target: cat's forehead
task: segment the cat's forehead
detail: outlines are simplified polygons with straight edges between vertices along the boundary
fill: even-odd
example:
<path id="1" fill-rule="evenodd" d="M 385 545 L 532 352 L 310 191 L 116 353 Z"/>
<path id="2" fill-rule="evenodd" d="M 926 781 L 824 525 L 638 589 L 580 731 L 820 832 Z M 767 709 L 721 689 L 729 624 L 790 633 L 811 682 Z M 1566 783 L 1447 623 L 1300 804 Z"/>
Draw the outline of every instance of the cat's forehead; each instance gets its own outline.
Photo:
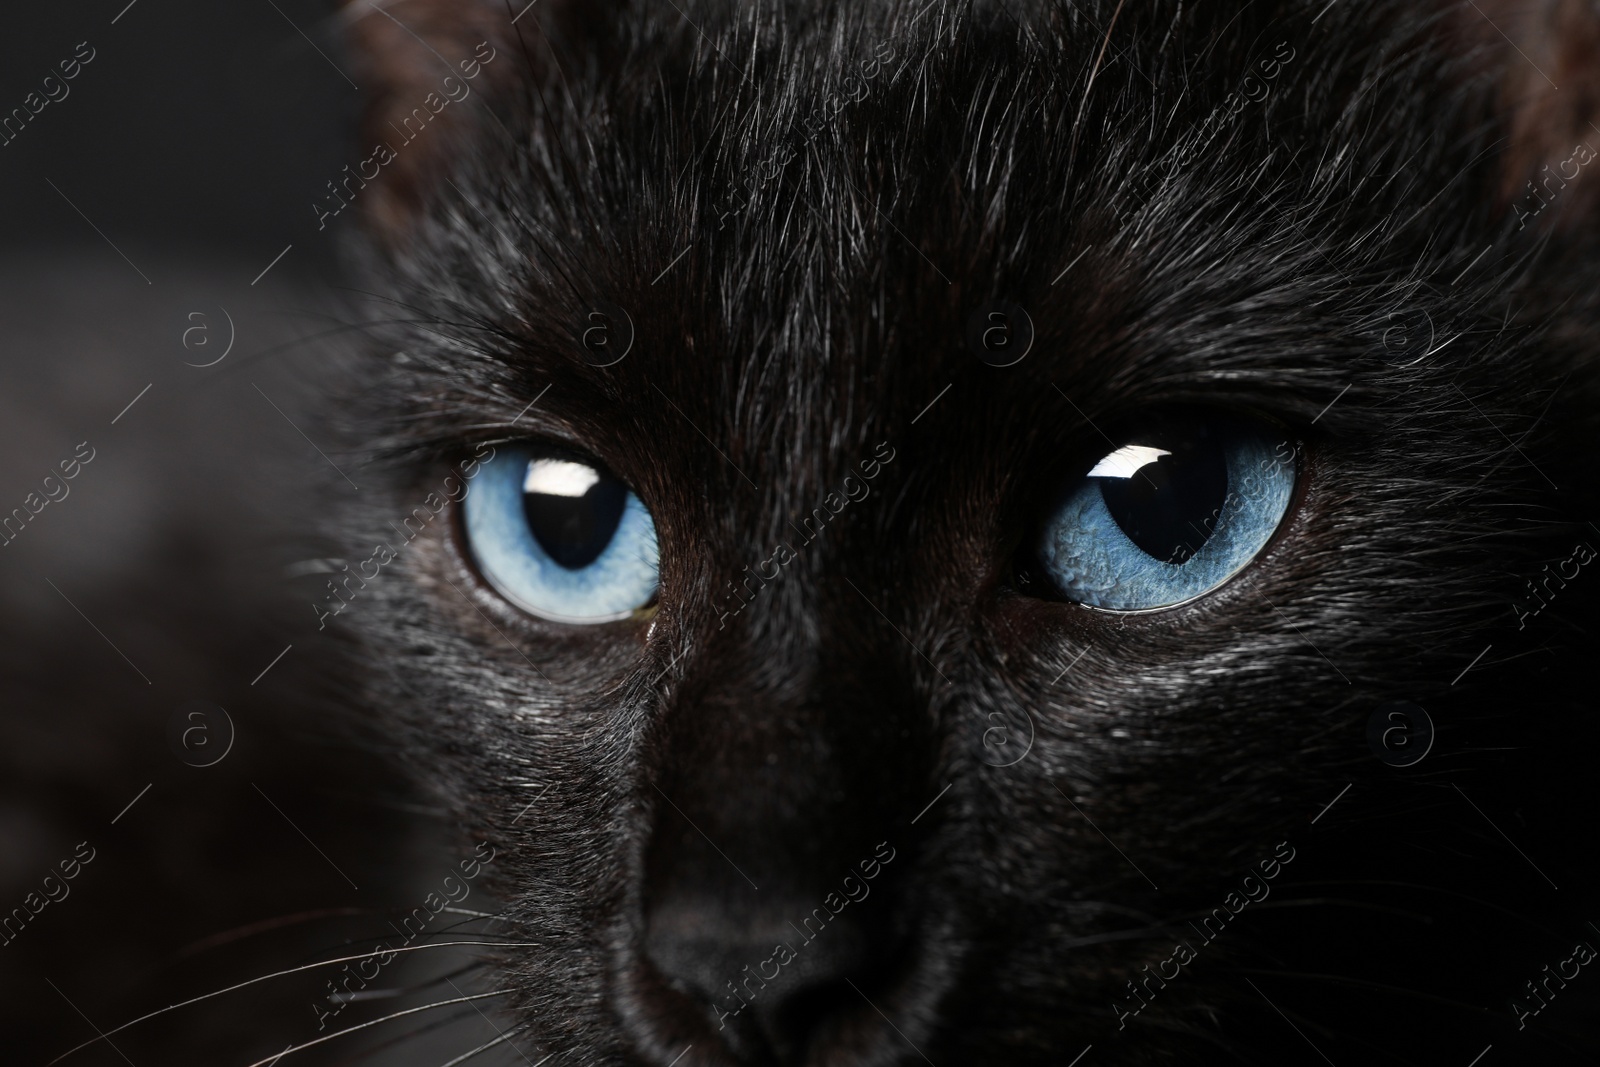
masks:
<path id="1" fill-rule="evenodd" d="M 655 116 L 618 114 L 627 102 L 606 99 L 608 153 L 591 157 L 573 131 L 533 152 L 520 190 L 491 187 L 451 213 L 456 239 L 483 263 L 485 288 L 515 309 L 506 325 L 544 334 L 505 359 L 595 383 L 675 380 L 758 416 L 765 405 L 824 391 L 845 407 L 872 400 L 874 390 L 1008 362 L 971 326 L 1009 308 L 1032 347 L 1011 373 L 988 378 L 1016 383 L 1138 360 L 1140 349 L 1105 344 L 1107 332 L 1186 325 L 1185 316 L 1223 303 L 1229 293 L 1271 301 L 1270 269 L 1248 295 L 1236 276 L 1195 277 L 1173 235 L 1148 230 L 1130 241 L 1121 214 L 1145 207 L 1135 191 L 1119 187 L 1107 154 L 1134 158 L 1099 134 L 1070 153 L 1073 95 L 1064 84 L 975 71 L 915 94 L 915 75 L 880 61 L 876 79 L 853 78 L 862 100 L 843 108 L 829 77 L 817 76 L 805 94 L 781 71 L 768 75 L 787 93 L 765 112 L 739 95 L 729 118 L 658 126 Z M 1192 222 L 1191 243 L 1277 231 L 1272 217 Z M 1156 308 L 1160 290 L 1183 272 L 1190 288 Z M 841 109 L 826 126 L 809 128 L 807 106 Z M 1209 181 L 1198 174 L 1175 177 L 1198 202 Z M 665 113 L 685 100 L 646 98 L 640 109 Z M 757 128 L 743 137 L 725 130 L 741 121 Z M 569 164 L 586 169 L 582 182 L 562 171 Z"/>
<path id="2" fill-rule="evenodd" d="M 925 19 L 867 19 L 842 29 L 755 20 L 747 50 L 732 54 L 681 30 L 656 29 L 661 47 L 605 76 L 574 70 L 530 93 L 505 138 L 484 123 L 484 152 L 462 161 L 424 231 L 432 246 L 414 291 L 439 317 L 481 327 L 439 364 L 471 422 L 506 421 L 589 449 L 632 479 L 691 479 L 726 493 L 782 484 L 798 501 L 881 440 L 920 440 L 931 462 L 990 486 L 1050 451 L 1105 434 L 1099 423 L 1141 410 L 1192 402 L 1268 408 L 1287 416 L 1313 403 L 1287 375 L 1340 373 L 1394 297 L 1366 255 L 1399 230 L 1393 207 L 1435 181 L 1426 161 L 1399 140 L 1358 146 L 1365 104 L 1328 99 L 1316 77 L 1327 61 L 1262 12 L 1250 34 L 1217 36 L 1205 26 L 1108 56 L 1102 32 L 1058 12 L 1019 21 L 929 7 Z M 1232 85 L 1240 68 L 1274 72 L 1274 95 L 1253 103 L 1272 121 L 1242 123 Z M 1161 63 L 1184 70 L 1180 91 L 1154 91 Z"/>

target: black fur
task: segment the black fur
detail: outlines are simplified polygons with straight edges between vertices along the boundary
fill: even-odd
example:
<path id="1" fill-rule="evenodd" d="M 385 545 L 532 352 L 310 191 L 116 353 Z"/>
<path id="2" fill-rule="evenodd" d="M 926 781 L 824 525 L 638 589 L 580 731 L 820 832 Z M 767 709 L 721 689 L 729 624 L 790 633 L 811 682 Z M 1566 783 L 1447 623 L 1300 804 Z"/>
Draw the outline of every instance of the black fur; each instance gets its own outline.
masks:
<path id="1" fill-rule="evenodd" d="M 1093 1044 L 1083 1063 L 1322 1062 L 1463 1063 L 1492 1042 L 1494 1062 L 1590 1062 L 1600 978 L 1583 977 L 1524 1032 L 1508 1005 L 1539 966 L 1596 937 L 1590 823 L 1589 591 L 1567 591 L 1528 633 L 1513 625 L 1523 581 L 1594 532 L 1593 224 L 1517 228 L 1501 199 L 1501 54 L 1459 44 L 1454 7 L 1341 1 L 1228 7 L 1097 4 L 634 5 L 527 29 L 526 84 L 498 99 L 377 270 L 414 320 L 381 337 L 356 441 L 397 458 L 397 493 L 350 530 L 375 530 L 439 475 L 420 458 L 528 436 L 595 455 L 639 491 L 662 538 L 661 601 L 649 619 L 574 630 L 519 615 L 479 583 L 454 536 L 419 547 L 413 581 L 382 580 L 360 634 L 378 671 L 371 700 L 402 723 L 419 773 L 505 855 L 494 876 L 515 927 L 541 945 L 504 954 L 497 972 L 539 1048 L 593 1063 L 1065 1063 Z M 1097 429 L 1177 407 L 1247 409 L 1280 420 L 1306 447 L 1294 516 L 1249 571 L 1197 604 L 1149 616 L 1113 617 L 1022 593 L 1011 562 L 1070 466 L 1104 443 Z M 1119 1031 L 1119 1003 L 1281 841 L 1295 855 L 1272 891 Z M 720 1033 L 729 991 L 881 841 L 897 853 L 878 882 Z M 1408 772 L 1385 767 L 1365 744 L 1367 716 L 1392 698 L 1420 702 L 1440 728 L 1431 757 Z M 969 315 L 997 298 L 1025 306 L 1039 332 L 1029 358 L 1008 369 L 984 365 L 961 342 Z M 803 548 L 794 527 L 882 441 L 895 453 L 871 490 Z M 637 341 L 619 365 L 592 368 L 578 343 L 595 300 L 627 309 Z M 799 557 L 722 628 L 728 586 L 787 539 Z M 896 57 L 812 137 L 802 125 L 884 41 Z M 1282 41 L 1292 50 L 1263 100 L 1213 115 Z M 1016 766 L 993 767 L 994 728 L 1037 737 Z M 1397 360 L 1394 327 L 1426 317 L 1437 339 Z M 1555 891 L 1494 831 L 1487 815 L 1562 889 Z"/>
<path id="2" fill-rule="evenodd" d="M 78 645 L 35 655 L 34 618 L 79 625 L 43 588 L 16 597 L 6 648 L 19 703 L 7 720 L 9 796 L 32 803 L 3 885 L 32 881 L 58 809 L 97 826 L 147 778 L 170 679 L 194 679 L 242 721 L 239 758 L 151 793 L 156 819 L 104 829 L 109 905 L 95 909 L 86 875 L 73 932 L 0 948 L 9 1053 L 79 1063 L 264 1061 L 441 1064 L 503 1034 L 476 1062 L 705 1067 L 736 1065 L 1581 1064 L 1600 1056 L 1600 974 L 1560 975 L 1580 941 L 1599 946 L 1591 666 L 1596 576 L 1547 577 L 1599 535 L 1594 467 L 1598 177 L 1587 171 L 1533 202 L 1523 181 L 1600 132 L 1600 18 L 1582 4 L 1310 2 L 689 2 L 401 0 L 346 8 L 355 79 L 371 94 L 357 159 L 481 40 L 497 57 L 380 175 L 344 187 L 370 224 L 358 248 L 360 349 L 304 379 L 327 406 L 320 426 L 272 378 L 259 379 L 345 470 L 317 497 L 225 456 L 187 450 L 213 491 L 141 474 L 155 529 L 83 606 L 160 678 L 130 706 L 131 677 L 72 676 Z M 1187 412 L 1257 417 L 1297 448 L 1298 492 L 1283 526 L 1255 563 L 1209 596 L 1162 613 L 1115 616 L 1046 597 L 1020 564 L 1052 500 L 1119 432 Z M 592 457 L 639 492 L 661 533 L 660 600 L 626 622 L 566 627 L 519 613 L 478 577 L 444 482 L 474 452 L 530 439 Z M 365 984 L 326 959 L 381 950 L 447 874 L 490 854 L 468 902 Z M 1424 706 L 1438 730 L 1428 757 L 1404 770 L 1381 763 L 1367 740 L 1374 711 L 1396 699 Z M 967 347 L 968 323 L 998 300 L 1025 308 L 1037 333 L 1026 359 L 995 368 Z M 203 397 L 196 440 L 235 436 L 261 465 L 287 428 L 251 394 L 248 422 Z M 349 566 L 405 541 L 376 578 L 338 577 L 346 608 L 326 619 L 329 573 L 258 589 L 285 562 L 341 556 Z M 584 344 L 598 306 L 624 310 L 633 347 L 608 368 Z M 75 541 L 26 548 L 52 575 L 100 557 Z M 302 964 L 309 968 L 112 1031 L 180 1000 Z M 459 1017 L 488 1035 L 429 1044 L 430 1027 Z M 289 641 L 296 649 L 258 688 L 248 680 Z M 400 796 L 378 760 L 405 770 L 420 796 Z M 52 992 L 70 958 L 92 971 Z"/>

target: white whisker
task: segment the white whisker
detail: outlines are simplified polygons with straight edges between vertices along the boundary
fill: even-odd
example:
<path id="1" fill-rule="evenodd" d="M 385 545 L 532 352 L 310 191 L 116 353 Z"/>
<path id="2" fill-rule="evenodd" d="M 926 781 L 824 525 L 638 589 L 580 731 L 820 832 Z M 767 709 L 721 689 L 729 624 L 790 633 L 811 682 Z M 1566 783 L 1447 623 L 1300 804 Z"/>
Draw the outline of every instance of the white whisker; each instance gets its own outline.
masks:
<path id="1" fill-rule="evenodd" d="M 490 1049 L 508 1041 L 512 1037 L 528 1027 L 524 1026 L 518 1026 L 481 1046 L 451 1060 L 440 1067 L 454 1067 Z"/>
<path id="2" fill-rule="evenodd" d="M 284 1057 L 324 1043 L 336 1038 L 409 1015 L 457 1004 L 509 994 L 514 990 L 503 990 L 444 1001 L 398 1012 L 327 1035 L 288 1049 L 274 1057 L 256 1061 L 247 1067 L 268 1067 Z"/>
<path id="3" fill-rule="evenodd" d="M 371 1061 L 376 1062 L 376 1058 L 379 1054 L 397 1046 L 401 1046 L 414 1041 L 423 1035 L 447 1028 L 454 1027 L 472 1018 L 474 1013 L 470 1010 L 460 1010 L 440 1018 L 436 1016 L 434 1020 L 412 1030 L 388 1038 L 384 1041 L 338 1062 L 337 1067 L 350 1067 L 354 1064 Z"/>
<path id="4" fill-rule="evenodd" d="M 464 915 L 480 918 L 499 919 L 505 919 L 508 917 L 503 913 L 497 914 L 487 913 L 451 907 L 446 907 L 441 910 L 448 913 Z"/>
<path id="5" fill-rule="evenodd" d="M 509 1044 L 509 1035 L 504 1031 L 502 1031 L 498 1025 L 484 1013 L 480 1007 L 474 1004 L 473 1008 L 497 1033 L 507 1038 Z M 547 1056 L 537 1064 L 533 1064 L 526 1054 L 512 1043 L 511 1047 L 532 1067 L 539 1067 L 543 1064 L 544 1060 L 548 1060 L 553 1053 Z M 453 980 L 448 977 L 445 979 L 458 994 L 462 992 Z"/>
<path id="6" fill-rule="evenodd" d="M 363 960 L 388 953 L 398 953 L 450 947 L 481 946 L 492 947 L 538 947 L 537 943 L 525 942 L 442 942 L 421 945 L 392 948 L 316 962 L 276 972 L 181 1002 L 137 1018 L 108 1031 L 102 1036 L 82 1043 L 50 1061 L 48 1067 L 87 1047 L 133 1026 L 162 1014 L 271 979 L 331 965 Z"/>

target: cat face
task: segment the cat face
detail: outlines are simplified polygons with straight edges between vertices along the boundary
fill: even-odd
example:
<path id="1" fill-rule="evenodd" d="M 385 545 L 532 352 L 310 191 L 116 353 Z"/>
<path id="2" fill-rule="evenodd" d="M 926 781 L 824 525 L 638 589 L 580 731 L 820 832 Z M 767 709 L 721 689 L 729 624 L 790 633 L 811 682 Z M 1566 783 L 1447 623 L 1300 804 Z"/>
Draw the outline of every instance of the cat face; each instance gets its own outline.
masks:
<path id="1" fill-rule="evenodd" d="M 413 764 L 499 857 L 487 875 L 523 945 L 498 957 L 496 987 L 535 1043 L 604 1064 L 1066 1062 L 1092 1044 L 1099 1063 L 1193 1062 L 1219 1048 L 1299 1060 L 1298 1038 L 1250 974 L 1317 970 L 1314 950 L 1370 937 L 1373 953 L 1405 956 L 1384 928 L 1278 918 L 1327 895 L 1309 887 L 1434 833 L 1433 816 L 1385 820 L 1417 795 L 1365 742 L 1373 709 L 1399 699 L 1429 707 L 1458 771 L 1506 736 L 1505 696 L 1525 683 L 1487 645 L 1517 656 L 1508 579 L 1572 540 L 1593 476 L 1554 447 L 1590 400 L 1565 230 L 1589 194 L 1555 190 L 1543 224 L 1519 216 L 1501 191 L 1522 157 L 1493 151 L 1492 78 L 1429 47 L 1421 18 L 1350 3 L 1237 14 L 943 6 L 669 11 L 544 5 L 513 26 L 492 6 L 390 5 L 427 37 L 433 56 L 371 12 L 354 22 L 376 90 L 366 135 L 392 155 L 358 191 L 374 224 L 374 271 L 407 320 L 376 334 L 357 431 L 392 459 L 392 491 L 346 525 L 404 536 L 399 574 L 374 573 L 348 605 L 371 667 L 371 699 L 405 739 Z M 427 106 L 427 87 L 470 58 L 478 96 Z M 1537 683 L 1556 707 L 1568 691 L 1560 656 Z M 1582 630 L 1583 602 L 1566 597 L 1567 636 Z M 1315 1034 L 1333 1048 L 1358 1038 L 1330 1023 Z M 1446 974 L 1449 959 L 1393 964 Z"/>

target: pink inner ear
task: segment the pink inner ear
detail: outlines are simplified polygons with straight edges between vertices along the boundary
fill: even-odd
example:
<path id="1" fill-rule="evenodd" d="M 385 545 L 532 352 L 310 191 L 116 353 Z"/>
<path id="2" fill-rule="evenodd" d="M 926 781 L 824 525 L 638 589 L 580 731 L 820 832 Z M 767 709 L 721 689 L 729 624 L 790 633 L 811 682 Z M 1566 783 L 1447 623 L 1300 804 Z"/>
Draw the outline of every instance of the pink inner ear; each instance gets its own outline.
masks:
<path id="1" fill-rule="evenodd" d="M 1535 216 L 1547 226 L 1556 218 L 1564 223 L 1600 208 L 1600 172 L 1591 173 L 1581 159 L 1600 152 L 1600 12 L 1584 0 L 1477 0 L 1458 8 L 1456 16 L 1464 47 L 1481 73 L 1500 87 L 1496 102 L 1505 136 L 1498 207 L 1528 222 Z"/>

